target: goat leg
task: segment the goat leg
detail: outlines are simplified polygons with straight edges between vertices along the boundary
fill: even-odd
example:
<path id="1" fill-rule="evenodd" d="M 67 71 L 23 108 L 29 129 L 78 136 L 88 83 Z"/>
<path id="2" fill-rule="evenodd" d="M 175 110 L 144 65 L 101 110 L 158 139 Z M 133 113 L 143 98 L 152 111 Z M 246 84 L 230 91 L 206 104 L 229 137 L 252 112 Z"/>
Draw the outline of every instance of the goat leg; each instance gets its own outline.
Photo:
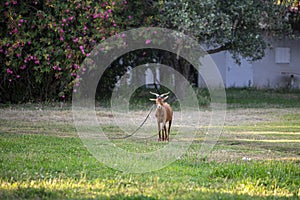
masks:
<path id="1" fill-rule="evenodd" d="M 167 136 L 166 123 L 164 123 L 163 131 L 164 133 L 164 139 L 162 140 L 166 141 L 167 140 Z"/>
<path id="2" fill-rule="evenodd" d="M 158 141 L 161 141 L 161 131 L 160 122 L 158 122 L 158 134 L 159 136 Z"/>
<path id="3" fill-rule="evenodd" d="M 172 122 L 172 120 L 169 121 L 168 132 L 167 141 L 169 141 L 170 133 L 171 126 Z"/>

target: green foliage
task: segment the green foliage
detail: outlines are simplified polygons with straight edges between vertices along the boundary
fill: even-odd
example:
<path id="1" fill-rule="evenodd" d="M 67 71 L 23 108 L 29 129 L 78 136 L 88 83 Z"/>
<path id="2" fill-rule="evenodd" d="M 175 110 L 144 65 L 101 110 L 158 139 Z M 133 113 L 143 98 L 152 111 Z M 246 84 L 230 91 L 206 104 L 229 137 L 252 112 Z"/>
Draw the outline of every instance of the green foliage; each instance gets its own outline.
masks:
<path id="1" fill-rule="evenodd" d="M 198 39 L 200 43 L 204 43 L 209 48 L 208 52 L 213 53 L 225 50 L 230 50 L 233 54 L 235 59 L 239 60 L 238 58 L 240 55 L 252 61 L 260 59 L 264 56 L 264 51 L 267 46 L 264 36 L 289 34 L 289 24 L 284 19 L 283 10 L 271 0 L 269 1 L 251 1 L 245 0 L 241 1 L 237 0 L 226 1 L 212 0 L 197 1 L 183 0 L 171 0 L 164 3 L 162 7 L 163 13 L 161 21 L 164 27 L 177 29 L 189 35 Z"/>
<path id="2" fill-rule="evenodd" d="M 127 10 L 127 2 L 119 0 L 115 1 L 107 0 L 109 1 L 60 1 L 54 0 L 28 1 L 24 1 L 2 1 L 0 4 L 1 11 L 0 22 L 0 63 L 1 69 L 0 73 L 1 77 L 0 82 L 0 101 L 5 102 L 14 102 L 64 100 L 69 98 L 74 84 L 78 86 L 78 70 L 81 63 L 97 43 L 131 25 L 134 21 L 132 17 L 119 14 Z"/>

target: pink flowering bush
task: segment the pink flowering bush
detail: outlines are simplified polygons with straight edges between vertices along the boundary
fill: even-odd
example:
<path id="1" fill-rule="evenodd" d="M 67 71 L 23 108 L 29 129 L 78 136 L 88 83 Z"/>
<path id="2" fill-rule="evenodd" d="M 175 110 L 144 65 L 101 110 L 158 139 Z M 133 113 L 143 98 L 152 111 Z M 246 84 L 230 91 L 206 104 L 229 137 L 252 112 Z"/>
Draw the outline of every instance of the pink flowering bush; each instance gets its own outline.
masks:
<path id="1" fill-rule="evenodd" d="M 55 0 L 5 0 L 0 2 L 1 13 L 0 19 L 0 102 L 48 101 L 69 99 L 72 93 L 75 82 L 80 64 L 93 48 L 98 43 L 108 37 L 126 29 L 133 24 L 133 14 L 128 13 L 128 6 L 126 1 L 120 0 L 102 0 L 98 1 L 78 0 L 69 0 L 65 1 Z"/>

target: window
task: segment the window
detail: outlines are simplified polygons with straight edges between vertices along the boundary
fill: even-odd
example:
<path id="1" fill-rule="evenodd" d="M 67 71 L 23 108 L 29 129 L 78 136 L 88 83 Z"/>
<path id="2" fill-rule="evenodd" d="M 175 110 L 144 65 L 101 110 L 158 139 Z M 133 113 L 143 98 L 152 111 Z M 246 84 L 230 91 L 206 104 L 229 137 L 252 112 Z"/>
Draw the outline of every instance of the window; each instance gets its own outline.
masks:
<path id="1" fill-rule="evenodd" d="M 275 62 L 279 64 L 289 64 L 290 62 L 290 48 L 286 48 L 278 47 L 280 48 L 276 48 L 275 51 Z"/>

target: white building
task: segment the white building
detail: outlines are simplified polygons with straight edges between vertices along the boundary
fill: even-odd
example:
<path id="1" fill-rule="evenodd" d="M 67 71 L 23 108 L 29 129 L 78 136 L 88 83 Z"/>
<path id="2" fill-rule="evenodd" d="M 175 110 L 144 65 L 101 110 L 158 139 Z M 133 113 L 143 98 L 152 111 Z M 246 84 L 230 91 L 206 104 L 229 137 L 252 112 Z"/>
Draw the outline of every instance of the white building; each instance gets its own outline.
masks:
<path id="1" fill-rule="evenodd" d="M 281 88 L 285 87 L 300 88 L 300 40 L 278 40 L 280 39 L 271 41 L 271 48 L 266 50 L 266 54 L 263 59 L 252 63 L 248 62 L 244 59 L 242 59 L 241 65 L 236 64 L 232 58 L 229 52 L 221 52 L 216 54 L 212 54 L 211 57 L 215 62 L 219 69 L 224 81 L 225 87 L 248 87 L 250 86 L 258 88 Z M 199 80 L 200 84 L 201 82 L 200 78 Z"/>

